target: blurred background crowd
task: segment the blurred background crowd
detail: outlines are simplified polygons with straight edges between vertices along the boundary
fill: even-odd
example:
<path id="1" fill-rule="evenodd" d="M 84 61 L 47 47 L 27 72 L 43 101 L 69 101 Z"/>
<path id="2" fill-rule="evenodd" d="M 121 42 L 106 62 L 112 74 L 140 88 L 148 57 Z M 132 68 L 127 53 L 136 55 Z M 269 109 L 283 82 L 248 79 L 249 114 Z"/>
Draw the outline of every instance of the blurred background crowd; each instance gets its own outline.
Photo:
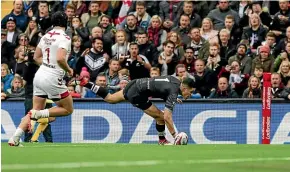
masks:
<path id="1" fill-rule="evenodd" d="M 52 14 L 57 11 L 64 10 L 68 17 L 68 25 L 66 31 L 72 41 L 72 51 L 68 59 L 68 63 L 75 73 L 87 77 L 98 85 L 108 88 L 113 93 L 124 88 L 130 80 L 145 77 L 153 77 L 161 75 L 191 76 L 195 78 L 197 86 L 192 98 L 261 98 L 263 80 L 262 76 L 264 72 L 272 73 L 271 79 L 272 93 L 273 98 L 281 98 L 290 99 L 290 2 L 285 0 L 275 1 L 253 1 L 249 0 L 233 1 L 224 0 L 216 1 L 181 1 L 177 0 L 149 1 L 133 1 L 129 0 L 117 1 L 84 1 L 80 0 L 46 1 L 28 1 L 15 0 L 10 13 L 2 17 L 1 26 L 1 99 L 20 97 L 32 98 L 32 80 L 38 66 L 33 63 L 33 52 L 42 36 L 52 29 L 50 19 Z M 90 98 L 97 97 L 90 90 L 74 85 L 71 78 L 66 78 L 66 82 L 71 95 L 75 98 Z"/>

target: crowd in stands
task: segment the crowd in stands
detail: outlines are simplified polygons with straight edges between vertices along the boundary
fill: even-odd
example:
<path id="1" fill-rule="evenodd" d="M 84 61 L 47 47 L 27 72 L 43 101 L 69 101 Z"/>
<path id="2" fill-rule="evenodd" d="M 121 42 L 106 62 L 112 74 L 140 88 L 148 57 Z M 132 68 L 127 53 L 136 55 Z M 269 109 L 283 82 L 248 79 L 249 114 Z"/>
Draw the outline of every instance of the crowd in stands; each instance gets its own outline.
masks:
<path id="1" fill-rule="evenodd" d="M 67 62 L 77 75 L 81 75 L 87 77 L 98 85 L 106 87 L 113 93 L 125 87 L 130 80 L 146 77 L 153 77 L 161 75 L 174 75 L 178 77 L 189 76 L 194 77 L 196 81 L 196 89 L 191 98 L 262 98 L 263 73 L 271 72 L 272 97 L 290 99 L 290 4 L 288 0 L 270 1 L 266 0 L 262 1 L 251 0 L 231 1 L 226 0 L 212 1 L 182 1 L 178 0 L 148 1 L 84 1 L 80 0 L 60 1 L 29 1 L 14 0 L 12 12 L 4 17 L 1 22 L 1 99 L 20 97 L 24 97 L 26 81 L 25 76 L 30 57 L 42 36 L 52 29 L 50 18 L 54 12 L 64 10 L 68 17 L 68 24 L 66 33 L 72 41 L 72 51 Z M 72 83 L 73 78 L 67 78 L 66 80 L 69 91 L 74 98 L 92 98 L 97 96 L 90 91 Z M 127 15 L 121 16 L 124 10 Z"/>

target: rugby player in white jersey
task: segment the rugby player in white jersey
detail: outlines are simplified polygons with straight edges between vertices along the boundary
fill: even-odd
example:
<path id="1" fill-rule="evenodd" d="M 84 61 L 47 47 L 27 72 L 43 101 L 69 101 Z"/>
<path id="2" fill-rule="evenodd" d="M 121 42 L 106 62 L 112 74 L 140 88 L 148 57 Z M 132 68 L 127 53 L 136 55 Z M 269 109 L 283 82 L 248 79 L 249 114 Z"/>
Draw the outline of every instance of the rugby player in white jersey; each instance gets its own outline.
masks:
<path id="1" fill-rule="evenodd" d="M 65 30 L 67 26 L 67 17 L 65 13 L 58 11 L 52 15 L 51 21 L 54 29 L 50 31 L 43 36 L 40 41 L 37 47 L 35 52 L 34 57 L 35 62 L 41 65 L 34 77 L 33 86 L 33 108 L 22 120 L 19 126 L 13 136 L 9 139 L 8 144 L 11 146 L 19 146 L 20 137 L 24 134 L 24 131 L 31 129 L 30 122 L 31 119 L 36 119 L 54 117 L 66 116 L 72 114 L 73 110 L 73 101 L 63 80 L 66 73 L 70 76 L 73 76 L 73 71 L 67 63 L 67 59 L 70 53 L 71 49 L 71 41 L 70 37 L 65 34 Z M 58 105 L 49 109 L 45 109 L 46 98 L 53 100 L 57 104 Z"/>

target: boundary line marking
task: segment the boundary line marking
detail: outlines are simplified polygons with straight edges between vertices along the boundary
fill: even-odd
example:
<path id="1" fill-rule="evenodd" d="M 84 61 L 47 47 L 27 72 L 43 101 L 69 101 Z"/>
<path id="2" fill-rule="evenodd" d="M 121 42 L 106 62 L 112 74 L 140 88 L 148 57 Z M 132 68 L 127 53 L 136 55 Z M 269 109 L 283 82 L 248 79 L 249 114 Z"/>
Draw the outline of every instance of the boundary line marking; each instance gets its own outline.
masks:
<path id="1" fill-rule="evenodd" d="M 275 157 L 277 158 L 271 157 L 273 158 L 252 158 L 230 159 L 217 159 L 195 160 L 155 160 L 133 161 L 120 161 L 86 162 L 77 162 L 57 163 L 53 163 L 31 164 L 2 164 L 2 170 L 25 170 L 30 169 L 28 170 L 50 169 L 68 169 L 85 168 L 96 167 L 119 167 L 142 166 L 153 166 L 158 165 L 181 164 L 186 164 L 184 165 L 193 164 L 211 164 L 234 163 L 251 162 L 268 161 L 290 161 L 290 157 Z"/>

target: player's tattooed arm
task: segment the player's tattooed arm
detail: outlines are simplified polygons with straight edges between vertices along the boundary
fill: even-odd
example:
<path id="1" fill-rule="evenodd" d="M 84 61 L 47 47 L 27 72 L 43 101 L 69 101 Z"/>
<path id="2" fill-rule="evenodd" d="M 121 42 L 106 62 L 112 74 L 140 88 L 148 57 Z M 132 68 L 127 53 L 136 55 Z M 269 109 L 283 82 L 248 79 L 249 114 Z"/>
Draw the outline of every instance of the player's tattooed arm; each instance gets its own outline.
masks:
<path id="1" fill-rule="evenodd" d="M 174 138 L 177 133 L 175 131 L 173 123 L 174 124 L 172 117 L 172 114 L 174 107 L 176 103 L 178 94 L 174 94 L 176 93 L 169 95 L 167 99 L 165 104 L 164 117 L 165 122 L 168 129 Z"/>

